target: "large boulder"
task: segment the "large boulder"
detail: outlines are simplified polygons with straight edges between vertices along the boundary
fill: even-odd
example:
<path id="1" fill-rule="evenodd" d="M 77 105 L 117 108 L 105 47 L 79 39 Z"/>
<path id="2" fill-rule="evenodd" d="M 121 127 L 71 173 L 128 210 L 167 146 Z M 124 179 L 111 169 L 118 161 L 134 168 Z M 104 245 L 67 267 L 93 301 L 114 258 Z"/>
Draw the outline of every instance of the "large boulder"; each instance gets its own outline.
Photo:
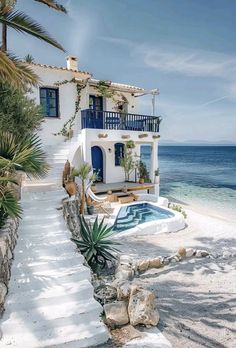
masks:
<path id="1" fill-rule="evenodd" d="M 107 304 L 104 305 L 104 310 L 106 318 L 107 324 L 111 326 L 112 327 L 120 326 L 128 324 L 129 320 L 127 308 L 127 303 L 124 301 L 118 301 L 116 302 L 115 302 Z"/>
<path id="2" fill-rule="evenodd" d="M 155 295 L 151 292 L 140 287 L 134 287 L 131 291 L 129 303 L 128 308 L 128 312 L 130 320 L 130 324 L 134 326 L 139 324 L 143 324 L 147 326 L 151 325 L 156 326 L 159 321 L 159 314 L 156 308 Z"/>
<path id="3" fill-rule="evenodd" d="M 147 270 L 149 267 L 149 260 L 143 260 L 139 262 L 138 265 L 138 270 L 139 272 L 143 272 Z"/>

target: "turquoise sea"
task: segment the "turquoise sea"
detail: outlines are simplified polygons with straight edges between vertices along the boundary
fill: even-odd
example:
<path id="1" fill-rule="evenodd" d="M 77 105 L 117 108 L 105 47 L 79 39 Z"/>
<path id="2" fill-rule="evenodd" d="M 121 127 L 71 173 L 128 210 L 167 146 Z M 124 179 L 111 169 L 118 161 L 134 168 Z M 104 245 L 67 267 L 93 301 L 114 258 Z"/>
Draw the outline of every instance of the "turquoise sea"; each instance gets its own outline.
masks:
<path id="1" fill-rule="evenodd" d="M 160 192 L 162 196 L 171 197 L 175 199 L 199 208 L 203 211 L 206 211 L 214 215 L 218 215 L 231 220 L 236 221 L 236 146 L 159 146 L 159 163 L 161 183 L 160 186 Z M 142 158 L 146 163 L 148 167 L 150 163 L 150 147 L 142 147 Z"/>

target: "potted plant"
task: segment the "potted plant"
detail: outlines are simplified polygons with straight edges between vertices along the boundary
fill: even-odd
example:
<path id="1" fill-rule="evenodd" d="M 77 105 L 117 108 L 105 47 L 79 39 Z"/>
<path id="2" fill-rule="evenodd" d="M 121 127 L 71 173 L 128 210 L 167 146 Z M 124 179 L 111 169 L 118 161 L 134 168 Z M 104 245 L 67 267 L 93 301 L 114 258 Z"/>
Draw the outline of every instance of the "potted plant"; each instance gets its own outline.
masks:
<path id="1" fill-rule="evenodd" d="M 160 182 L 160 173 L 159 168 L 157 168 L 154 173 L 155 173 L 155 177 L 154 182 L 155 184 L 159 184 Z"/>
<path id="2" fill-rule="evenodd" d="M 148 173 L 147 168 L 145 163 L 141 161 L 139 161 L 138 172 L 139 170 L 139 182 L 140 184 L 144 184 L 146 178 L 147 179 L 148 177 Z"/>
<path id="3" fill-rule="evenodd" d="M 131 173 L 135 170 L 136 166 L 136 162 L 133 157 L 132 150 L 132 149 L 127 148 L 127 146 L 125 143 L 124 148 L 124 153 L 123 158 L 120 158 L 120 166 L 124 169 L 125 177 L 125 181 L 128 182 L 130 181 L 130 177 Z"/>

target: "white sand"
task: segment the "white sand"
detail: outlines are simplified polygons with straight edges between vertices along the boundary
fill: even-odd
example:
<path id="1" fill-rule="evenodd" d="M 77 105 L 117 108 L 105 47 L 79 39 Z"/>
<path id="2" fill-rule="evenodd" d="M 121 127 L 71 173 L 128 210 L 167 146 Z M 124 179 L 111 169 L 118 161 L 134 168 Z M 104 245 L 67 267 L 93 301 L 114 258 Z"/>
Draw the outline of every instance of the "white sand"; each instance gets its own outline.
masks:
<path id="1" fill-rule="evenodd" d="M 131 236 L 122 238 L 122 251 L 132 255 L 136 258 L 146 258 L 161 255 L 169 255 L 177 251 L 180 246 L 205 249 L 222 255 L 224 250 L 229 250 L 235 255 L 227 259 L 220 257 L 213 259 L 205 258 L 199 259 L 195 258 L 170 265 L 158 270 L 150 270 L 141 275 L 138 281 L 153 290 L 158 298 L 158 306 L 161 317 L 158 327 L 169 340 L 175 348 L 196 348 L 200 347 L 219 348 L 231 348 L 236 347 L 236 241 L 236 222 L 231 222 L 221 217 L 210 216 L 208 212 L 201 212 L 201 208 L 190 208 L 186 209 L 188 216 L 186 221 L 188 225 L 184 230 L 170 234 L 165 233 L 154 236 L 141 236 L 137 237 Z"/>

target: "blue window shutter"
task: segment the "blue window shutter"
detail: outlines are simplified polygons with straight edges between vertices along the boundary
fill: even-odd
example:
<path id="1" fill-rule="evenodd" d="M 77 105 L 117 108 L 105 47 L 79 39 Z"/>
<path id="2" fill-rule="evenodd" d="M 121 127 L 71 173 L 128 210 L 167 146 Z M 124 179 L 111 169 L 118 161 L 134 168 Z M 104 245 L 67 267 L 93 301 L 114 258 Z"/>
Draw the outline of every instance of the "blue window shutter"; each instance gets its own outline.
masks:
<path id="1" fill-rule="evenodd" d="M 40 103 L 43 108 L 44 116 L 51 117 L 58 117 L 59 115 L 59 90 L 56 88 L 48 88 L 42 87 L 44 88 L 40 88 Z"/>

